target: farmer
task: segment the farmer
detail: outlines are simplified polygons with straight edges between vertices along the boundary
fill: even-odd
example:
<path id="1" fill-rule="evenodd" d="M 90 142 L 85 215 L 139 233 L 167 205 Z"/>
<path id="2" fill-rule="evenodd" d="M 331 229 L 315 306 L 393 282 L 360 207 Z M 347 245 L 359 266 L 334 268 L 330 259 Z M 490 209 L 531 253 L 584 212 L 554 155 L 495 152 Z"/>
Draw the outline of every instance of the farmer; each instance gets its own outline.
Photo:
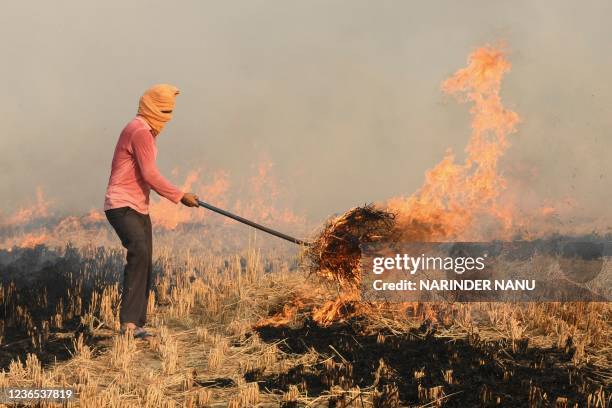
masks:
<path id="1" fill-rule="evenodd" d="M 165 125 L 172 117 L 176 96 L 180 91 L 175 87 L 164 83 L 152 87 L 145 92 L 140 99 L 137 116 L 128 123 L 120 134 L 114 153 L 109 181 L 105 197 L 104 209 L 107 219 L 116 232 L 127 252 L 120 312 L 121 332 L 131 332 L 135 337 L 144 338 L 151 335 L 144 329 L 152 271 L 152 231 L 150 217 L 148 213 L 149 195 L 151 189 L 174 203 L 180 202 L 185 206 L 198 207 L 198 198 L 195 194 L 183 192 L 172 184 L 161 175 L 156 165 L 156 140 Z"/>

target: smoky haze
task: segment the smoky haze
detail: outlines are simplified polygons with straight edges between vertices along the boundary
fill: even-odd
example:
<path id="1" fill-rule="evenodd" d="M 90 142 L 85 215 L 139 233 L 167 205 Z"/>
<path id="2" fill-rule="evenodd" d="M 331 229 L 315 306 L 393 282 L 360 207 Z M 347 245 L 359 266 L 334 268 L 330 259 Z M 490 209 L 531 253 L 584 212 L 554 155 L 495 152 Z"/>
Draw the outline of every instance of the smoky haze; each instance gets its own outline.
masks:
<path id="1" fill-rule="evenodd" d="M 505 168 L 528 177 L 527 188 L 550 203 L 573 196 L 586 214 L 608 217 L 611 198 L 612 58 L 610 50 L 612 3 L 608 1 L 421 2 L 395 1 L 255 1 L 225 2 L 117 1 L 99 2 L 67 1 L 47 2 L 10 2 L 0 14 L 3 92 L 0 102 L 0 193 L 3 198 L 2 212 L 7 213 L 32 200 L 37 185 L 66 213 L 101 208 L 115 142 L 123 126 L 134 116 L 139 96 L 149 86 L 163 81 L 180 87 L 174 118 L 158 139 L 160 170 L 178 184 L 183 178 L 170 176 L 171 169 L 202 168 L 202 174 L 222 168 L 236 181 L 250 177 L 257 162 L 265 156 L 274 163 L 273 172 L 291 196 L 288 206 L 314 220 L 359 204 L 410 194 L 421 185 L 424 172 L 436 164 L 450 147 L 461 157 L 470 134 L 469 107 L 441 93 L 440 83 L 464 64 L 474 47 L 505 41 L 513 68 L 502 82 L 503 103 L 522 117 L 517 133 L 510 136 L 511 147 L 503 160 Z"/>

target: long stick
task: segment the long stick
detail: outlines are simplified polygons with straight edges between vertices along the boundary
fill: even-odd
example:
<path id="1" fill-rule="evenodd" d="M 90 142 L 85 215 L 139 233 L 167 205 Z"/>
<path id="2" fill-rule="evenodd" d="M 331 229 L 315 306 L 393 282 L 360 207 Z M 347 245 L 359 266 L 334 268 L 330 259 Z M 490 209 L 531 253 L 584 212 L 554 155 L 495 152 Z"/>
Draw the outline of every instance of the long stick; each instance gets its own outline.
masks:
<path id="1" fill-rule="evenodd" d="M 200 200 L 197 200 L 199 205 L 200 206 L 223 215 L 250 226 L 275 236 L 286 240 L 299 245 L 310 245 L 310 244 L 302 240 L 293 237 L 272 229 L 249 220 L 235 214 L 229 212 Z"/>

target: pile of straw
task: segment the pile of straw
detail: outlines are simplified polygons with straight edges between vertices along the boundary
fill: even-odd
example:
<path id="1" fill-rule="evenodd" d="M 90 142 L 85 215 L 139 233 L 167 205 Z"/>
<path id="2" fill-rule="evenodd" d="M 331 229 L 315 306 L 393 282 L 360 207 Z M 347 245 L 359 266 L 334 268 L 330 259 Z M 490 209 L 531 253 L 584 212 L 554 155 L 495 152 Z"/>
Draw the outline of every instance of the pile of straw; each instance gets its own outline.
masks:
<path id="1" fill-rule="evenodd" d="M 306 257 L 310 264 L 311 271 L 326 279 L 337 282 L 344 288 L 357 288 L 361 281 L 360 261 L 361 255 L 360 245 L 377 241 L 386 237 L 392 232 L 395 221 L 394 214 L 371 205 L 356 207 L 335 218 L 328 221 L 312 244 L 306 249 Z"/>

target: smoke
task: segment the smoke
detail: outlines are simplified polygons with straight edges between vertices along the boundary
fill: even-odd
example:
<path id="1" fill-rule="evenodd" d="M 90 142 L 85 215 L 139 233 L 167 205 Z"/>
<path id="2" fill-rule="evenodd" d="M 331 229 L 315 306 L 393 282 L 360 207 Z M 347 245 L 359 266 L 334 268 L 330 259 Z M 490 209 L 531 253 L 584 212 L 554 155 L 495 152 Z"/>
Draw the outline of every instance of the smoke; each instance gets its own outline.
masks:
<path id="1" fill-rule="evenodd" d="M 605 19 L 612 11 L 610 2 L 519 1 L 506 4 L 483 1 L 435 3 L 343 1 L 245 1 L 241 3 L 136 1 L 127 3 L 114 0 L 96 4 L 76 1 L 13 3 L 0 14 L 3 62 L 0 66 L 5 92 L 0 104 L 4 119 L 0 124 L 0 194 L 3 198 L 2 213 L 10 213 L 35 197 L 37 185 L 65 212 L 82 212 L 101 207 L 115 142 L 124 124 L 135 115 L 139 94 L 153 83 L 168 82 L 181 88 L 173 120 L 158 139 L 158 162 L 163 172 L 179 184 L 184 180 L 170 176 L 175 167 L 183 174 L 197 167 L 202 173 L 223 170 L 236 180 L 249 178 L 262 155 L 273 161 L 276 179 L 288 190 L 295 211 L 315 220 L 356 205 L 411 193 L 422 184 L 424 172 L 439 162 L 448 147 L 461 154 L 470 134 L 468 111 L 440 92 L 440 83 L 465 62 L 466 57 L 475 47 L 502 39 L 508 44 L 513 67 L 502 87 L 502 98 L 523 119 L 502 164 L 507 179 L 518 178 L 527 201 L 541 196 L 555 204 L 571 196 L 579 210 L 594 217 L 609 217 L 611 160 L 612 86 L 608 78 L 612 68 L 612 54 L 606 52 L 612 29 Z"/>

